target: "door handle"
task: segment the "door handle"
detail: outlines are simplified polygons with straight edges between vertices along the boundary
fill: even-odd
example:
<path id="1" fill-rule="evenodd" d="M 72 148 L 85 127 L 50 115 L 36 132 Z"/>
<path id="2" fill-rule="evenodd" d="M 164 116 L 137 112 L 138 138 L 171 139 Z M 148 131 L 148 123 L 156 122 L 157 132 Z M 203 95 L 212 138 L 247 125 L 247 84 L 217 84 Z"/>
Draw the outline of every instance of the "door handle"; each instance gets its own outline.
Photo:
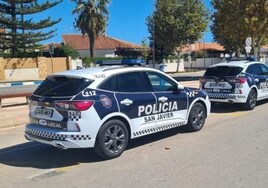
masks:
<path id="1" fill-rule="evenodd" d="M 120 104 L 128 106 L 134 103 L 133 102 L 133 101 L 129 99 L 125 99 L 122 101 L 120 101 Z"/>
<path id="2" fill-rule="evenodd" d="M 164 102 L 165 102 L 169 99 L 166 97 L 161 97 L 157 99 L 159 100 L 157 101 Z"/>
<path id="3" fill-rule="evenodd" d="M 259 79 L 257 78 L 254 79 L 255 82 L 259 82 Z"/>

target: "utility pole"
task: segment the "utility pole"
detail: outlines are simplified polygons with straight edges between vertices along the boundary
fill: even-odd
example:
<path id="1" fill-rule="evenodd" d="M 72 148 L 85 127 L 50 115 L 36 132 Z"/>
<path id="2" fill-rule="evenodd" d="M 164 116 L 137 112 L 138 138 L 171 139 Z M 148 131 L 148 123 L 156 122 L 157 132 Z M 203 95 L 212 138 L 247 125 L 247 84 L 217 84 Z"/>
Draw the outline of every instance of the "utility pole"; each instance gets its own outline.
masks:
<path id="1" fill-rule="evenodd" d="M 154 17 L 155 9 L 155 0 L 152 0 L 153 5 L 152 12 L 153 26 L 153 31 L 152 36 L 153 34 L 152 38 L 153 36 L 153 68 L 155 68 L 155 21 Z"/>

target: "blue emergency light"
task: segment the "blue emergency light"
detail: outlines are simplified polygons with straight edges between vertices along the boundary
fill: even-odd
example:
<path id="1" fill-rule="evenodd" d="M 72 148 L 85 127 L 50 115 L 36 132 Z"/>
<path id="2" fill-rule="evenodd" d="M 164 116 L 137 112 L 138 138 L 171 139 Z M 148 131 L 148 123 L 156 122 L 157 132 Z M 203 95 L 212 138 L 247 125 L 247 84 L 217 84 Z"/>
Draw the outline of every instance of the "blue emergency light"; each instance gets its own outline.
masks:
<path id="1" fill-rule="evenodd" d="M 121 60 L 108 60 L 98 61 L 95 63 L 101 66 L 110 65 L 125 65 L 132 66 L 136 65 L 141 66 L 145 65 L 145 60 L 139 59 L 125 59 Z"/>

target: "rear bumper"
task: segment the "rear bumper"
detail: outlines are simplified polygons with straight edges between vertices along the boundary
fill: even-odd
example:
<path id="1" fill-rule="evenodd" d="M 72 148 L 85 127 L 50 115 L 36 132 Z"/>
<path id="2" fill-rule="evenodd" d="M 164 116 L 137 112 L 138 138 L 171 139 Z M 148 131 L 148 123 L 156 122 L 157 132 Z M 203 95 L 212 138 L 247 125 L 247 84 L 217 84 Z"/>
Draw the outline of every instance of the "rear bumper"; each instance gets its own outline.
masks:
<path id="1" fill-rule="evenodd" d="M 232 103 L 246 103 L 247 99 L 247 96 L 239 94 L 230 94 L 214 93 L 208 93 L 209 99 L 211 102 L 215 102 Z"/>
<path id="2" fill-rule="evenodd" d="M 57 147 L 61 149 L 78 148 L 87 148 L 94 147 L 95 141 L 95 139 L 93 140 L 90 135 L 86 134 L 82 134 L 81 132 L 69 132 L 56 129 L 54 129 L 43 127 L 33 124 L 27 124 L 26 126 L 25 133 L 25 137 L 27 140 L 34 141 L 50 145 Z"/>

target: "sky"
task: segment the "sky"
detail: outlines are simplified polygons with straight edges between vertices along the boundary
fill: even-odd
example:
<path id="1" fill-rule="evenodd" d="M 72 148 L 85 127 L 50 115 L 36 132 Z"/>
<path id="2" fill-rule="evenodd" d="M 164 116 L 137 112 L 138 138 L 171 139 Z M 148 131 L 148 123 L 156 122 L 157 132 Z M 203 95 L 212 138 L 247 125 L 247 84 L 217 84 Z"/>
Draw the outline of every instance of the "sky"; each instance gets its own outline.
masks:
<path id="1" fill-rule="evenodd" d="M 146 23 L 146 18 L 153 13 L 153 0 L 110 0 L 109 11 L 109 18 L 108 25 L 106 29 L 106 34 L 111 37 L 130 42 L 137 44 L 140 44 L 143 39 L 148 40 L 149 35 Z M 46 18 L 50 16 L 52 20 L 57 20 L 58 18 L 62 18 L 62 21 L 49 29 L 57 29 L 56 36 L 48 40 L 41 42 L 44 44 L 52 42 L 57 43 L 61 43 L 62 39 L 61 34 L 80 34 L 80 32 L 75 29 L 73 25 L 74 19 L 74 15 L 72 15 L 72 11 L 75 6 L 75 4 L 69 0 L 64 0 L 62 3 L 50 9 L 36 15 L 34 15 L 35 19 Z M 205 33 L 203 40 L 207 42 L 211 42 L 213 40 L 210 32 L 209 31 Z M 205 0 L 206 7 L 210 7 L 210 0 Z"/>

